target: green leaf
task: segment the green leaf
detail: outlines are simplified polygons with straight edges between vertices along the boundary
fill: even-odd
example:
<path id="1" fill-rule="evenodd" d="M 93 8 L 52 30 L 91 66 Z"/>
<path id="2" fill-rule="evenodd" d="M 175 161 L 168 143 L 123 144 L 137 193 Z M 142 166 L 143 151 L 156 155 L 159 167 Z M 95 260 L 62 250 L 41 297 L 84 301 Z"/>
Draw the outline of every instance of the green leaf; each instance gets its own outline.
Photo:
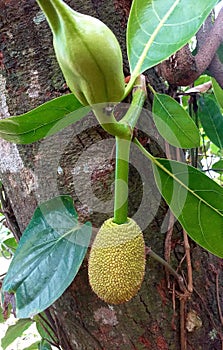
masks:
<path id="1" fill-rule="evenodd" d="M 4 281 L 2 289 L 3 293 L 9 291 L 15 293 L 17 314 L 17 318 L 24 318 L 29 317 L 41 312 L 52 304 L 56 299 L 60 297 L 73 280 L 77 273 L 81 265 L 87 251 L 91 235 L 91 224 L 88 222 L 83 225 L 79 225 L 77 214 L 73 206 L 72 198 L 68 196 L 59 196 L 40 204 L 35 211 L 33 216 L 29 224 L 23 234 Z"/>
<path id="2" fill-rule="evenodd" d="M 196 125 L 189 115 L 181 105 L 168 95 L 156 93 L 154 96 L 153 109 L 152 109 L 154 121 L 159 132 L 170 144 L 177 147 L 186 148 L 191 148 L 198 147 L 200 143 L 199 131 Z"/>
<path id="3" fill-rule="evenodd" d="M 0 244 L 3 243 L 4 243 L 4 245 L 8 247 L 10 250 L 15 251 L 18 245 L 18 244 L 15 239 L 14 237 L 11 237 L 6 239 L 2 242 L 0 242 Z M 1 248 L 4 249 L 4 247 Z"/>
<path id="4" fill-rule="evenodd" d="M 55 342 L 56 335 L 54 334 L 52 330 L 49 326 L 44 320 L 45 320 L 45 314 L 43 313 L 41 314 L 42 317 L 39 316 L 41 315 L 36 315 L 35 317 L 36 325 L 37 330 L 41 337 L 42 338 L 44 339 L 52 342 L 53 341 Z"/>
<path id="5" fill-rule="evenodd" d="M 133 80 L 141 73 L 166 59 L 185 45 L 198 30 L 206 18 L 217 2 L 216 0 L 154 0 L 133 0 L 128 23 L 127 34 L 127 46 L 128 54 Z"/>
<path id="6" fill-rule="evenodd" d="M 195 168 L 179 162 L 156 158 L 153 164 L 153 168 L 156 182 L 160 192 L 170 207 L 175 216 L 179 221 L 190 237 L 201 246 L 219 257 L 223 258 L 223 188 L 215 182 Z"/>
<path id="7" fill-rule="evenodd" d="M 223 160 L 218 160 L 220 161 L 215 162 L 212 166 L 211 170 L 213 170 L 218 173 L 223 174 Z"/>
<path id="8" fill-rule="evenodd" d="M 83 107 L 73 94 L 68 94 L 52 100 L 43 104 L 36 108 L 24 114 L 7 118 L 0 121 L 0 137 L 8 141 L 20 144 L 27 144 L 35 142 L 43 138 L 54 134 L 84 117 L 90 111 L 90 107 Z"/>
<path id="9" fill-rule="evenodd" d="M 134 142 L 146 157 L 152 161 L 153 169 L 156 183 L 161 194 L 164 198 L 175 216 L 179 221 L 190 237 L 201 246 L 219 257 L 223 258 L 223 188 L 214 181 L 195 168 L 184 163 L 166 159 L 156 158 L 149 153 L 140 143 L 136 138 Z"/>
<path id="10" fill-rule="evenodd" d="M 0 305 L 0 323 L 4 323 L 5 321 L 3 314 L 3 311 Z"/>
<path id="11" fill-rule="evenodd" d="M 209 83 L 211 79 L 209 75 L 203 74 L 204 75 L 200 75 L 195 81 L 193 85 L 196 87 L 196 86 L 201 85 L 207 83 Z M 186 91 L 191 88 L 189 86 Z"/>
<path id="12" fill-rule="evenodd" d="M 51 345 L 47 342 L 43 340 L 41 342 L 39 341 L 32 344 L 28 347 L 22 350 L 50 350 L 52 349 Z"/>
<path id="13" fill-rule="evenodd" d="M 219 85 L 214 78 L 211 78 L 212 82 L 212 85 L 215 97 L 217 101 L 221 108 L 223 108 L 223 90 Z"/>
<path id="14" fill-rule="evenodd" d="M 32 344 L 28 347 L 27 347 L 24 349 L 22 350 L 38 350 L 39 349 L 40 341 L 38 341 Z"/>
<path id="15" fill-rule="evenodd" d="M 51 346 L 47 341 L 43 340 L 42 340 L 38 346 L 38 350 L 51 350 L 52 349 Z"/>
<path id="16" fill-rule="evenodd" d="M 30 327 L 33 322 L 32 320 L 28 319 L 20 319 L 22 320 L 18 320 L 15 325 L 9 326 L 4 337 L 2 338 L 1 343 L 2 349 L 4 350 L 19 337 L 22 336 L 23 332 Z"/>
<path id="17" fill-rule="evenodd" d="M 213 96 L 205 94 L 199 98 L 198 103 L 199 108 L 198 109 L 198 116 L 200 120 L 205 133 L 212 142 L 221 149 L 223 148 L 223 117 L 221 113 L 220 109 Z"/>

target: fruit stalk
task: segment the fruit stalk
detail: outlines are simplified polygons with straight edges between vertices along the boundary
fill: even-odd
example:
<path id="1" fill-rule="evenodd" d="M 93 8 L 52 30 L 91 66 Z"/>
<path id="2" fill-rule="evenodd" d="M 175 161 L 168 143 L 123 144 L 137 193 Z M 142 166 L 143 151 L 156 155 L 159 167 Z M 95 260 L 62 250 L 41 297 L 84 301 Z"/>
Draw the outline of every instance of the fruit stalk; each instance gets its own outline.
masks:
<path id="1" fill-rule="evenodd" d="M 116 158 L 115 181 L 115 190 L 114 213 L 114 222 L 118 224 L 122 224 L 126 223 L 128 214 L 128 184 L 129 162 L 130 146 L 134 128 L 141 113 L 143 105 L 145 101 L 146 97 L 146 92 L 145 77 L 142 75 L 136 79 L 135 84 L 133 91 L 133 95 L 132 102 L 127 112 L 118 124 L 121 126 L 128 125 L 130 131 L 131 131 L 130 135 L 125 134 L 125 139 L 120 137 L 116 137 Z"/>
<path id="2" fill-rule="evenodd" d="M 114 212 L 114 222 L 117 224 L 123 224 L 127 222 L 128 210 L 128 184 L 129 162 L 129 155 L 130 151 L 131 139 L 127 140 L 117 137 L 116 138 L 116 156 L 115 179 L 115 189 Z"/>

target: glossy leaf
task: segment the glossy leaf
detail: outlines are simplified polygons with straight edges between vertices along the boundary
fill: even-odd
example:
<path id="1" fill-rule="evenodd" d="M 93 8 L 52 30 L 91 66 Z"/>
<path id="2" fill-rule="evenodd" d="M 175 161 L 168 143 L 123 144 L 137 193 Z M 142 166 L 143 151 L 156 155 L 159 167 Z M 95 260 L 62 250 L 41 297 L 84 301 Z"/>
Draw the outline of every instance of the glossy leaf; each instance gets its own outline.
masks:
<path id="1" fill-rule="evenodd" d="M 23 332 L 27 329 L 32 325 L 33 321 L 29 319 L 21 319 L 16 322 L 15 325 L 9 326 L 6 332 L 4 337 L 2 338 L 1 343 L 2 349 L 4 350 L 19 337 L 22 336 Z"/>
<path id="2" fill-rule="evenodd" d="M 213 96 L 209 95 L 204 95 L 199 98 L 198 103 L 199 107 L 198 111 L 198 115 L 205 133 L 212 142 L 221 149 L 223 148 L 223 117 L 220 109 L 216 101 Z"/>
<path id="3" fill-rule="evenodd" d="M 156 183 L 161 194 L 164 198 L 175 216 L 192 239 L 204 248 L 223 259 L 223 188 L 214 181 L 195 168 L 184 163 L 166 159 L 157 158 L 151 155 L 140 143 L 136 138 L 133 142 L 138 146 L 141 151 L 152 163 Z"/>
<path id="4" fill-rule="evenodd" d="M 223 108 L 223 90 L 219 85 L 213 77 L 212 80 L 212 85 L 215 97 L 217 101 L 221 108 Z"/>
<path id="5" fill-rule="evenodd" d="M 223 160 L 218 160 L 220 161 L 215 162 L 212 166 L 211 170 L 213 170 L 218 173 L 223 174 Z"/>
<path id="6" fill-rule="evenodd" d="M 75 277 L 81 265 L 86 253 L 89 244 L 91 233 L 91 226 L 89 222 L 83 225 L 79 225 L 77 214 L 73 206 L 72 198 L 68 196 L 59 196 L 39 205 L 35 211 L 33 216 L 29 224 L 23 234 L 7 274 L 4 280 L 2 291 L 7 292 L 15 293 L 16 301 L 16 312 L 18 318 L 23 318 L 30 317 L 41 312 L 49 306 L 58 298 L 59 298 Z"/>
<path id="7" fill-rule="evenodd" d="M 160 192 L 170 207 L 175 216 L 179 221 L 187 232 L 190 237 L 201 246 L 219 257 L 223 258 L 223 188 L 200 171 L 183 163 L 162 159 L 155 158 L 155 162 L 153 162 L 153 168 L 156 182 Z"/>
<path id="8" fill-rule="evenodd" d="M 27 144 L 35 142 L 45 137 L 47 137 L 56 133 L 67 126 L 68 126 L 84 117 L 89 112 L 90 108 L 88 107 L 83 107 L 73 94 L 68 94 L 52 100 L 43 104 L 36 108 L 24 114 L 7 118 L 0 121 L 0 137 L 8 141 L 20 144 Z"/>
<path id="9" fill-rule="evenodd" d="M 127 48 L 131 71 L 134 79 L 141 73 L 166 59 L 186 44 L 198 30 L 210 12 L 217 2 L 216 0 L 186 0 L 133 0 L 128 23 L 127 34 Z"/>
<path id="10" fill-rule="evenodd" d="M 157 128 L 160 134 L 172 145 L 177 147 L 186 148 L 191 148 L 198 147 L 200 143 L 199 131 L 196 125 L 189 115 L 181 105 L 168 95 L 155 93 L 154 97 L 153 106 L 153 118 L 155 122 Z"/>

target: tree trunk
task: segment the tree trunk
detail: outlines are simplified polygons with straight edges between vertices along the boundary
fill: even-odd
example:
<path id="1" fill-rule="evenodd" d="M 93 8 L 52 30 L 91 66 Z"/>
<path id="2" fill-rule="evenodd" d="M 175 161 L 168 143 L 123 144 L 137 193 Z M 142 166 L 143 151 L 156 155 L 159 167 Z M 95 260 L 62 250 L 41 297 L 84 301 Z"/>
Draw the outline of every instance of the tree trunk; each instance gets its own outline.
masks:
<path id="1" fill-rule="evenodd" d="M 222 262 L 190 241 L 194 286 L 194 290 L 183 293 L 177 284 L 158 263 L 148 258 L 145 277 L 141 290 L 133 300 L 120 306 L 111 306 L 98 299 L 89 286 L 87 274 L 87 257 L 74 281 L 59 300 L 54 303 L 47 312 L 63 349 L 67 350 L 132 349 L 171 350 L 202 349 L 207 350 L 222 349 L 223 343 L 221 310 L 222 306 L 223 284 Z M 0 177 L 11 206 L 11 222 L 14 228 L 14 234 L 18 237 L 28 223 L 37 204 L 58 194 L 71 194 L 78 212 L 83 220 L 91 219 L 95 233 L 104 220 L 112 215 L 112 204 L 111 186 L 114 173 L 114 163 L 111 159 L 114 142 L 97 124 L 93 116 L 89 116 L 84 122 L 78 123 L 43 141 L 25 146 L 19 146 L 0 140 Z M 33 0 L 1 0 L 0 8 L 0 118 L 23 113 L 48 100 L 68 92 L 54 55 L 50 30 L 40 10 Z M 162 256 L 167 253 L 167 247 L 171 248 L 170 262 L 184 277 L 187 285 L 187 268 L 182 230 L 175 224 L 171 240 L 168 245 L 167 227 L 170 220 L 170 215 L 167 207 L 161 199 L 154 182 L 149 162 L 141 159 L 137 151 L 133 150 L 130 172 L 130 216 L 136 217 L 143 229 L 147 245 L 152 247 L 154 251 Z M 130 0 L 115 1 L 107 0 L 66 1 L 76 10 L 98 17 L 108 25 L 117 36 L 123 50 L 124 62 L 124 72 L 128 75 L 125 41 L 125 32 L 128 14 L 131 4 Z M 159 137 L 151 120 L 146 114 L 142 122 L 142 130 L 150 134 L 145 141 L 155 155 L 163 152 L 165 145 Z M 149 70 L 148 77 L 156 90 L 160 90 L 161 84 L 154 70 Z"/>

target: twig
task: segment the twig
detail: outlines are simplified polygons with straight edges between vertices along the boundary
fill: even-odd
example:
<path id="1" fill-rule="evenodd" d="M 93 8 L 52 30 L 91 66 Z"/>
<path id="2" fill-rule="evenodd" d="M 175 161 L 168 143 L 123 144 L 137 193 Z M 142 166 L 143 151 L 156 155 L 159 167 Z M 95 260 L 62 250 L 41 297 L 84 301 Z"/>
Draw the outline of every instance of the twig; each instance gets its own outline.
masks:
<path id="1" fill-rule="evenodd" d="M 181 350 L 187 350 L 187 347 L 185 333 L 185 300 L 183 296 L 180 300 L 180 336 Z"/>
<path id="2" fill-rule="evenodd" d="M 176 311 L 176 299 L 175 284 L 175 280 L 173 284 L 172 297 L 173 311 L 172 322 L 171 320 L 172 329 L 175 330 L 176 330 L 175 319 L 177 314 Z"/>
<path id="3" fill-rule="evenodd" d="M 168 228 L 165 240 L 165 250 L 164 255 L 165 259 L 168 263 L 170 262 L 171 246 L 171 239 L 172 237 L 174 220 L 174 216 L 170 210 L 170 212 L 168 226 Z M 167 159 L 171 159 L 170 145 L 165 140 L 165 151 Z"/>
<path id="4" fill-rule="evenodd" d="M 183 228 L 184 244 L 185 251 L 187 266 L 187 271 L 188 277 L 187 288 L 190 294 L 191 293 L 193 292 L 193 277 L 192 268 L 190 252 L 190 247 L 189 243 L 188 236 L 185 230 Z"/>
<path id="5" fill-rule="evenodd" d="M 169 263 L 170 263 L 171 247 L 171 243 L 173 231 L 174 222 L 175 218 L 172 212 L 169 209 L 169 218 L 168 227 L 165 239 L 164 248 L 164 254 L 165 260 Z M 170 146 L 169 143 L 165 141 L 165 152 L 168 159 L 172 159 L 171 158 Z M 169 289 L 170 287 L 169 273 L 167 268 L 165 268 L 166 272 L 167 285 Z"/>
<path id="6" fill-rule="evenodd" d="M 172 212 L 170 210 L 169 216 L 168 229 L 166 235 L 164 247 L 165 247 L 164 251 L 164 255 L 165 259 L 168 263 L 170 262 L 171 246 L 172 235 L 173 231 L 173 227 L 175 218 Z M 168 289 L 170 284 L 169 280 L 169 276 L 168 271 L 166 268 L 167 279 Z"/>
<path id="7" fill-rule="evenodd" d="M 187 279 L 188 277 L 187 285 L 187 289 L 189 293 L 192 293 L 193 291 L 193 277 L 191 260 L 190 247 L 189 243 L 188 236 L 185 230 L 183 228 L 184 246 L 186 258 L 187 268 Z M 176 157 L 177 161 L 181 161 L 181 157 L 180 152 L 178 147 Z"/>
<path id="8" fill-rule="evenodd" d="M 217 304 L 219 315 L 220 321 L 223 327 L 223 316 L 221 308 L 220 298 L 219 287 L 219 271 L 216 271 L 216 294 Z"/>
<path id="9" fill-rule="evenodd" d="M 146 255 L 148 255 L 160 263 L 166 268 L 168 269 L 170 273 L 174 276 L 177 281 L 181 291 L 184 293 L 187 291 L 186 287 L 183 280 L 182 276 L 177 273 L 171 266 L 171 265 L 158 255 L 154 252 L 152 250 L 150 247 L 146 247 Z"/>

